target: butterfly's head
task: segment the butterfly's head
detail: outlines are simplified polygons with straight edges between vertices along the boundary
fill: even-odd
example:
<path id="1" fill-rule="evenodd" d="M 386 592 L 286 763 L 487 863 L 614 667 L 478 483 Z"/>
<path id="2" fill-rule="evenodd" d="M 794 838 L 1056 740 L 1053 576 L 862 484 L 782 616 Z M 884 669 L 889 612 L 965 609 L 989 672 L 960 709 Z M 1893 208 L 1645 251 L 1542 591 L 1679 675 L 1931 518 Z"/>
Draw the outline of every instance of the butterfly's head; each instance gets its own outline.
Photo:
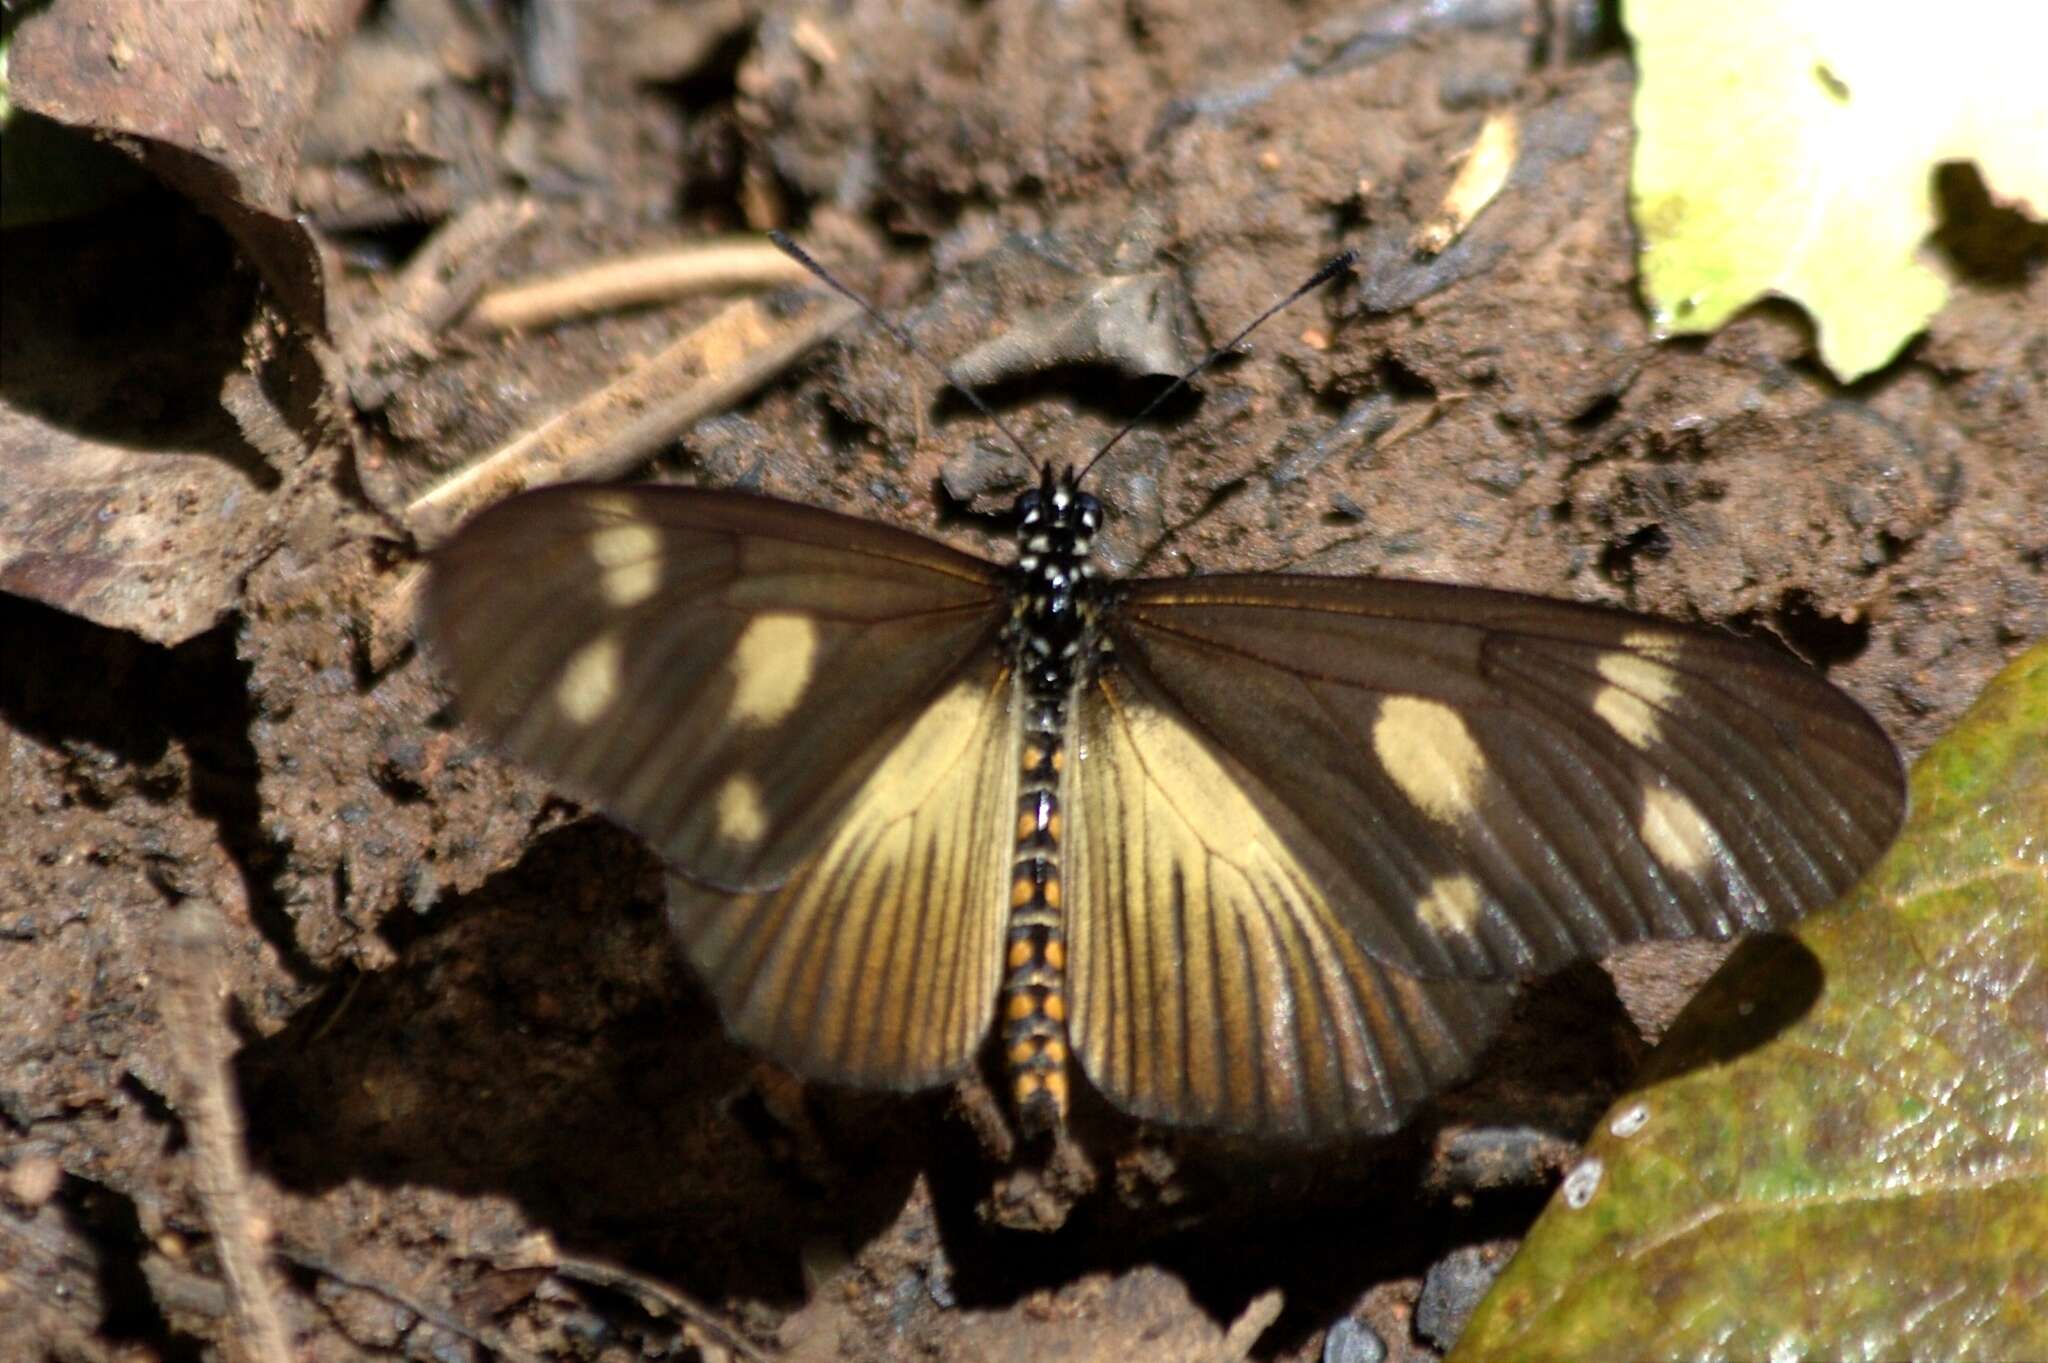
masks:
<path id="1" fill-rule="evenodd" d="M 1078 489 L 1078 475 L 1070 468 L 1056 476 L 1048 465 L 1042 469 L 1039 484 L 1020 495 L 1014 507 L 1019 539 L 1029 552 L 1032 540 L 1043 538 L 1049 546 L 1065 546 L 1067 552 L 1087 556 L 1090 541 L 1100 528 L 1104 512 L 1098 499 Z"/>

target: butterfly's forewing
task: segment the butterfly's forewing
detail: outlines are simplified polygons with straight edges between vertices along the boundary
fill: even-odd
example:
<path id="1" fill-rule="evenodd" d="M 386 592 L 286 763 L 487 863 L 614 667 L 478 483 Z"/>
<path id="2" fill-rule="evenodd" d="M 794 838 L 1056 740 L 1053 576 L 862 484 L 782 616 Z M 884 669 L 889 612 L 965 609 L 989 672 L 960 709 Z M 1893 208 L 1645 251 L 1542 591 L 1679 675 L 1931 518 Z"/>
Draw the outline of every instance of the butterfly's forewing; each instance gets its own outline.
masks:
<path id="1" fill-rule="evenodd" d="M 725 893 L 677 891 L 671 918 L 735 1033 L 806 1074 L 878 1086 L 915 1087 L 961 1067 L 987 1030 L 999 977 L 1016 734 L 1010 676 L 995 644 L 1008 608 L 1000 569 L 908 532 L 791 504 L 694 489 L 567 487 L 526 494 L 486 511 L 436 556 L 425 606 L 426 638 L 451 679 L 462 715 L 527 765 L 641 833 L 681 876 Z"/>
<path id="2" fill-rule="evenodd" d="M 1420 582 L 1273 576 L 1132 583 L 1111 618 L 1120 663 L 1169 695 L 1207 739 L 1249 766 L 1250 798 L 1286 827 L 1297 854 L 1370 952 L 1385 963 L 1425 977 L 1526 977 L 1645 938 L 1726 935 L 1780 924 L 1841 894 L 1889 842 L 1904 813 L 1904 780 L 1894 748 L 1861 708 L 1794 659 L 1728 636 L 1576 603 Z"/>
<path id="3" fill-rule="evenodd" d="M 996 567 L 905 531 L 810 508 L 733 493 L 662 487 L 562 487 L 524 494 L 485 511 L 435 556 L 425 604 L 426 638 L 453 685 L 461 716 L 565 791 L 599 806 L 646 838 L 673 868 L 696 880 L 734 890 L 774 888 L 819 847 L 846 804 L 936 697 L 992 652 L 1008 605 Z"/>
<path id="4" fill-rule="evenodd" d="M 1083 690 L 1067 787 L 1071 1038 L 1091 1080 L 1121 1107 L 1140 1116 L 1230 1130 L 1305 1137 L 1392 1129 L 1420 1101 L 1468 1068 L 1507 1005 L 1506 987 L 1488 983 L 1424 980 L 1384 965 L 1364 949 L 1349 906 L 1333 901 L 1318 873 L 1295 854 L 1303 827 L 1263 795 L 1256 767 L 1218 746 L 1140 670 L 1112 669 Z M 1256 765 L 1315 760 L 1297 740 L 1258 755 Z"/>

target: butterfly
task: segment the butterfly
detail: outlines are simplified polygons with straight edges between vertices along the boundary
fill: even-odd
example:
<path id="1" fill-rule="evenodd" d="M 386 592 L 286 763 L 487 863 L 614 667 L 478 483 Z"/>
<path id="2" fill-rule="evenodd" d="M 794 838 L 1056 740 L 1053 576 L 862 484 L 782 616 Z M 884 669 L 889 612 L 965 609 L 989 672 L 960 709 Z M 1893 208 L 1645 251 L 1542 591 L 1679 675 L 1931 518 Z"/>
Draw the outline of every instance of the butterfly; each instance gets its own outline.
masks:
<path id="1" fill-rule="evenodd" d="M 733 1035 L 803 1076 L 908 1091 L 956 1078 L 996 1030 L 1021 1123 L 1036 1132 L 1065 1120 L 1073 1061 L 1111 1103 L 1141 1118 L 1278 1138 L 1323 1139 L 1388 1130 L 1471 1065 L 1502 1019 L 1513 984 L 1632 942 L 1773 928 L 1840 895 L 1886 847 L 1904 815 L 1904 781 L 1895 748 L 1862 708 L 1794 658 L 1721 632 L 1567 600 L 1416 581 L 1267 574 L 1111 579 L 1092 561 L 1105 510 L 1076 472 L 1045 467 L 1015 504 L 1015 560 L 999 564 L 890 525 L 747 493 L 660 485 L 562 486 L 524 493 L 483 512 L 434 555 L 422 623 L 465 719 L 511 755 L 644 837 L 693 892 L 673 898 L 669 917 Z"/>

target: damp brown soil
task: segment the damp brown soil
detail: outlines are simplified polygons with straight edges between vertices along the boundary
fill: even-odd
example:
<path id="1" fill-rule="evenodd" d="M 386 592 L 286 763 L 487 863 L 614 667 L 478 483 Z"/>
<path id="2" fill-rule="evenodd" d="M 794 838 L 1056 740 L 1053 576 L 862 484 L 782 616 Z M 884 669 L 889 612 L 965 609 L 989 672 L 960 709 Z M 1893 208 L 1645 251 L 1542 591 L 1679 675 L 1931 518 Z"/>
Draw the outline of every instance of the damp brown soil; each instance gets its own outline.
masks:
<path id="1" fill-rule="evenodd" d="M 502 763 L 450 721 L 445 690 L 416 650 L 378 637 L 416 556 L 392 506 L 712 316 L 723 300 L 701 299 L 432 346 L 366 411 L 331 372 L 287 410 L 296 436 L 254 453 L 259 545 L 212 626 L 171 646 L 18 595 L 0 601 L 0 1316 L 55 1358 L 225 1358 L 231 1318 L 161 992 L 170 911 L 197 901 L 218 912 L 234 1086 L 283 1319 L 303 1359 L 735 1359 L 1332 1359 L 1432 1359 L 1460 1319 L 1458 1283 L 1511 1250 L 1590 1126 L 1717 954 L 1655 950 L 1534 985 L 1476 1075 L 1395 1136 L 1326 1150 L 1279 1149 L 1145 1129 L 1082 1091 L 1066 1153 L 1015 1149 L 984 1077 L 916 1096 L 809 1089 L 735 1045 L 665 935 L 662 866 L 634 839 Z M 946 360 L 1114 275 L 1158 274 L 1177 343 L 1199 354 L 1350 244 L 1358 273 L 1294 307 L 1139 428 L 1097 472 L 1111 565 L 1154 573 L 1277 570 L 1416 576 L 1597 600 L 1776 637 L 1861 700 L 1910 754 L 1936 737 L 2011 653 L 2048 633 L 2048 282 L 2038 237 L 1985 246 L 1932 331 L 1877 377 L 1845 389 L 1825 376 L 1799 314 L 1766 304 L 1706 341 L 1658 342 L 1638 297 L 1626 192 L 1631 66 L 1609 36 L 1549 28 L 1575 6 L 1229 7 L 742 3 L 672 10 L 627 1 L 584 10 L 572 38 L 494 30 L 464 7 L 417 6 L 430 30 L 334 37 L 352 57 L 286 171 L 324 238 L 329 317 L 370 316 L 427 224 L 489 191 L 534 191 L 539 221 L 502 250 L 492 274 L 517 279 L 712 233 L 787 226 Z M 1021 463 L 992 425 L 877 329 L 853 327 L 656 458 L 655 476 L 756 490 L 888 521 L 999 557 Z M 82 239 L 219 281 L 230 349 L 314 351 L 304 322 L 245 328 L 251 284 L 186 186 L 108 208 L 85 229 L 10 236 L 8 314 L 66 327 L 121 305 L 101 271 L 69 271 Z M 990 390 L 1033 458 L 1081 461 L 1162 385 L 1056 344 Z M 1503 196 L 1437 257 L 1411 247 L 1489 111 L 1518 118 L 1523 156 Z M 0 375 L 8 397 L 72 413 L 81 369 Z M 109 446 L 149 448 L 125 417 Z"/>

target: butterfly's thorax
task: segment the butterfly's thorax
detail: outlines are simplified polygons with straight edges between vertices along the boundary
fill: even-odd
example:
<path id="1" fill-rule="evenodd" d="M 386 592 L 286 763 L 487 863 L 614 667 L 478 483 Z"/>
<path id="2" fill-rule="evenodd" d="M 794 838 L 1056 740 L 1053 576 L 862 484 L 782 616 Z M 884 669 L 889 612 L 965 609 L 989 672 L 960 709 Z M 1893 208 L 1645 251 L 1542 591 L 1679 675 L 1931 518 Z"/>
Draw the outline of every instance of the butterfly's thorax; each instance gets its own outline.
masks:
<path id="1" fill-rule="evenodd" d="M 1089 556 L 1102 513 L 1096 500 L 1075 490 L 1071 474 L 1055 482 L 1048 470 L 1039 488 L 1019 498 L 1016 608 L 1007 634 L 1020 698 L 1020 778 L 1005 964 L 1003 1039 L 1018 1114 L 1027 1129 L 1041 1130 L 1058 1124 L 1067 1109 L 1065 951 L 1060 863 L 1061 791 L 1070 703 L 1085 666 L 1091 664 L 1099 586 Z"/>

